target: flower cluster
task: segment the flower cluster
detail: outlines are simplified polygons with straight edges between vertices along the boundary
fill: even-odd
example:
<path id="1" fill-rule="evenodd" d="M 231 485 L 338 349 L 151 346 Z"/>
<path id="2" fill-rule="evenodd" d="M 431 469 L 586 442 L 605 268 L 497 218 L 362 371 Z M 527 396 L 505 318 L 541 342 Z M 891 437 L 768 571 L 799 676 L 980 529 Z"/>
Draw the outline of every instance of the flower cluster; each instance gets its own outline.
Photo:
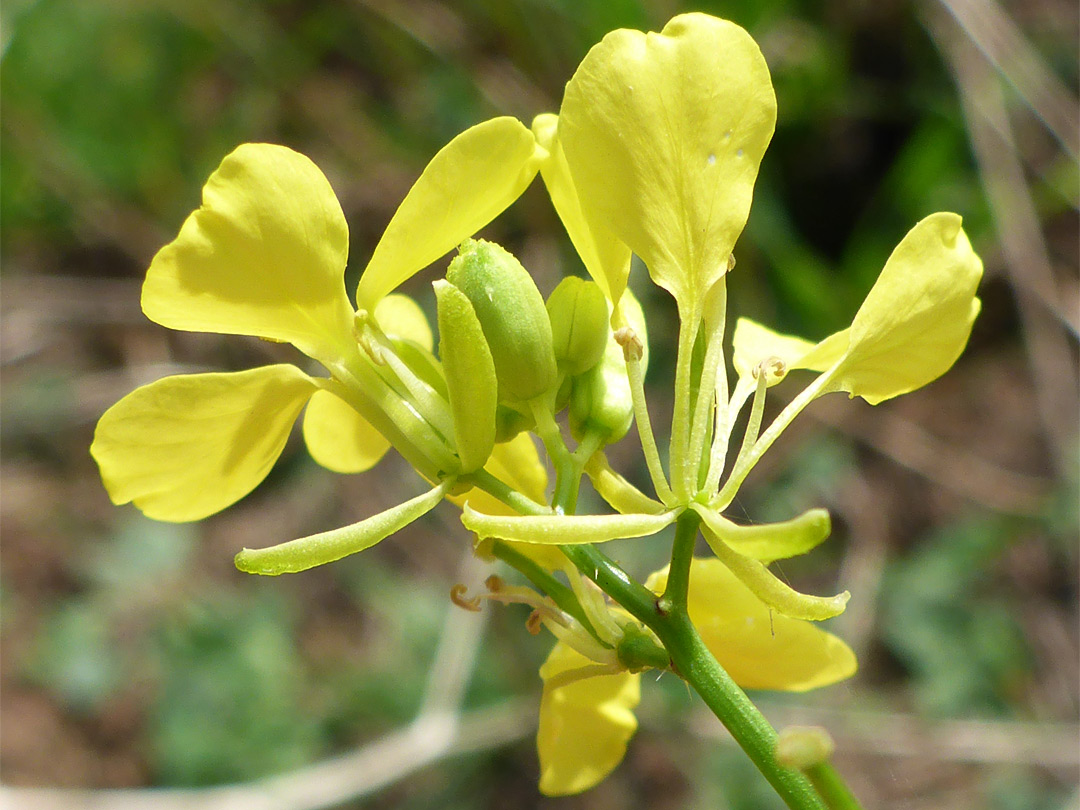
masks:
<path id="1" fill-rule="evenodd" d="M 342 282 L 349 247 L 346 221 L 329 182 L 310 160 L 280 145 L 244 144 L 227 157 L 206 183 L 201 206 L 152 261 L 142 290 L 146 316 L 171 329 L 250 335 L 290 343 L 327 370 L 319 377 L 285 363 L 245 371 L 168 377 L 134 391 L 103 414 L 91 449 L 111 498 L 163 521 L 199 520 L 242 499 L 268 474 L 302 410 L 304 440 L 315 461 L 342 474 L 366 471 L 393 445 L 430 485 L 422 494 L 360 523 L 236 556 L 239 569 L 263 575 L 299 571 L 369 548 L 447 499 L 459 504 L 480 553 L 499 557 L 524 573 L 539 590 L 492 588 L 487 598 L 528 603 L 558 642 L 541 670 L 544 685 L 538 741 L 542 790 L 553 795 L 585 790 L 616 767 L 634 730 L 640 670 L 671 667 L 657 623 L 602 594 L 573 552 L 574 547 L 654 534 L 675 522 L 699 527 L 715 557 L 687 561 L 688 587 L 669 587 L 666 569 L 643 583 L 659 605 L 686 611 L 710 652 L 742 687 L 799 691 L 830 684 L 855 672 L 855 657 L 842 641 L 811 623 L 842 613 L 849 594 L 821 597 L 797 593 L 770 572 L 768 563 L 808 552 L 830 535 L 829 514 L 817 508 L 778 524 L 739 525 L 723 516 L 747 474 L 797 414 L 816 397 L 839 390 L 874 404 L 925 385 L 947 370 L 963 350 L 980 305 L 974 294 L 983 269 L 954 213 L 931 213 L 901 240 L 848 328 L 817 342 L 780 334 L 745 318 L 736 321 L 726 362 L 726 276 L 749 211 L 757 171 L 773 132 L 777 109 L 768 69 L 757 45 L 741 27 L 700 13 L 673 18 L 660 33 L 615 30 L 589 52 L 567 85 L 559 113 L 538 115 L 529 129 L 511 117 L 494 118 L 464 131 L 437 153 L 396 211 L 361 276 L 352 305 Z M 590 278 L 566 278 L 545 301 L 524 267 L 500 246 L 471 238 L 518 197 L 538 173 Z M 652 281 L 674 297 L 680 318 L 674 408 L 664 469 L 644 394 L 648 347 L 645 315 L 627 287 L 632 255 L 640 257 Z M 621 439 L 636 422 L 653 486 L 650 496 L 610 468 L 602 448 Z M 393 290 L 456 247 L 459 252 L 435 287 L 439 346 L 419 305 Z M 766 393 L 797 369 L 808 382 L 769 425 L 762 427 Z M 583 474 L 613 509 L 606 515 L 573 515 Z M 552 493 L 531 435 L 539 437 L 557 475 Z M 736 419 L 747 408 L 746 431 L 729 456 Z"/>

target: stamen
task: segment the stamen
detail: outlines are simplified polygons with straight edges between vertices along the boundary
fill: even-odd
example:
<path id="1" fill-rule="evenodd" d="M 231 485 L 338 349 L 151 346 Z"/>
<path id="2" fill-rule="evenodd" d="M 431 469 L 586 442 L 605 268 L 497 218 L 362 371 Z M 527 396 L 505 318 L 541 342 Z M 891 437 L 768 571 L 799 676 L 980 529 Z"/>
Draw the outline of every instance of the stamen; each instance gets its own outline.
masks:
<path id="1" fill-rule="evenodd" d="M 775 356 L 771 356 L 758 363 L 751 371 L 755 381 L 764 376 L 767 386 L 771 386 L 781 381 L 787 374 L 787 365 L 783 359 Z"/>
<path id="2" fill-rule="evenodd" d="M 737 460 L 727 480 L 715 498 L 710 501 L 710 507 L 721 510 L 730 504 L 746 476 L 760 458 L 780 434 L 803 409 L 820 394 L 827 390 L 844 359 L 843 356 L 831 367 L 823 373 L 789 403 L 757 439 L 744 457 Z"/>
<path id="3" fill-rule="evenodd" d="M 354 339 L 364 352 L 375 365 L 380 366 L 385 365 L 385 359 L 380 346 L 374 338 L 376 334 L 372 327 L 374 323 L 369 312 L 364 309 L 359 309 L 354 315 L 352 328 Z"/>
<path id="4" fill-rule="evenodd" d="M 624 350 L 624 356 L 627 362 L 636 361 L 640 361 L 643 356 L 643 344 L 632 327 L 627 326 L 620 328 L 613 333 L 613 336 L 616 341 Z"/>
<path id="5" fill-rule="evenodd" d="M 426 421 L 445 436 L 454 436 L 453 419 L 449 409 L 449 405 L 435 389 L 415 374 L 411 368 L 396 355 L 392 345 L 373 345 L 374 352 L 373 357 L 377 363 L 389 367 L 406 390 L 408 396 Z"/>
<path id="6" fill-rule="evenodd" d="M 539 610 L 534 610 L 529 615 L 526 621 L 526 628 L 530 634 L 535 636 L 540 633 L 543 625 L 543 618 Z"/>
<path id="7" fill-rule="evenodd" d="M 666 506 L 674 503 L 674 496 L 665 476 L 651 424 L 644 392 L 643 375 L 640 362 L 643 355 L 643 344 L 631 327 L 622 327 L 614 332 L 615 340 L 623 347 L 636 424 L 643 451 L 654 488 L 659 498 Z"/>
<path id="8" fill-rule="evenodd" d="M 482 598 L 478 596 L 470 598 L 465 597 L 468 591 L 468 586 L 462 583 L 459 583 L 452 586 L 450 590 L 450 598 L 452 603 L 461 608 L 471 612 L 480 612 L 481 608 Z"/>
<path id="9" fill-rule="evenodd" d="M 739 378 L 727 404 L 717 407 L 717 419 L 710 456 L 710 469 L 704 492 L 716 492 L 725 466 L 728 448 L 734 424 L 746 401 L 756 387 L 752 378 L 745 376 Z"/>
<path id="10" fill-rule="evenodd" d="M 752 371 L 752 375 L 757 382 L 751 409 L 742 443 L 732 469 L 732 478 L 741 473 L 751 450 L 758 437 L 764 410 L 764 406 L 769 379 L 767 369 L 770 361 L 766 360 L 759 363 Z M 782 368 L 783 363 L 777 359 Z"/>

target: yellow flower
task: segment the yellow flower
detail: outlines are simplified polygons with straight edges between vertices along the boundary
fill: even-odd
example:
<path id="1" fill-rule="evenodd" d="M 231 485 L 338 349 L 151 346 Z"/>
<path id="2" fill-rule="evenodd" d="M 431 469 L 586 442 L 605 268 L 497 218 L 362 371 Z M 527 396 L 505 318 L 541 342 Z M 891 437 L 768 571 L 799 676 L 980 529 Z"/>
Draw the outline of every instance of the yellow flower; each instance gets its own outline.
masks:
<path id="1" fill-rule="evenodd" d="M 585 222 L 600 222 L 644 261 L 654 282 L 668 290 L 688 313 L 697 312 L 708 290 L 726 272 L 728 259 L 747 218 L 758 167 L 775 127 L 776 103 L 767 66 L 757 44 L 741 27 L 726 21 L 698 13 L 675 16 L 659 34 L 627 30 L 613 31 L 589 52 L 567 86 L 558 120 L 558 137 Z"/>
<path id="2" fill-rule="evenodd" d="M 117 504 L 132 502 L 150 517 L 168 521 L 199 520 L 246 496 L 266 475 L 282 449 L 297 416 L 306 405 L 303 436 L 315 460 L 335 471 L 356 472 L 372 467 L 392 443 L 428 481 L 438 481 L 461 471 L 450 414 L 428 324 L 415 302 L 390 293 L 397 285 L 460 243 L 502 211 L 533 179 L 541 157 L 531 132 L 513 118 L 495 118 L 463 132 L 435 156 L 394 215 L 361 278 L 355 312 L 342 282 L 348 253 L 348 228 L 329 181 L 309 159 L 283 146 L 246 143 L 226 157 L 204 186 L 202 206 L 187 219 L 176 239 L 156 254 L 144 282 L 141 307 L 151 320 L 174 329 L 248 335 L 291 344 L 326 368 L 330 377 L 314 377 L 292 365 L 278 364 L 241 372 L 184 375 L 162 379 L 134 391 L 101 416 L 91 449 L 111 498 Z M 469 457 L 473 469 L 484 461 Z"/>
<path id="3" fill-rule="evenodd" d="M 823 393 L 845 391 L 874 404 L 925 385 L 949 369 L 964 348 L 980 306 L 975 294 L 983 269 L 954 213 L 935 213 L 918 223 L 895 249 L 850 327 L 816 344 L 740 318 L 733 335 L 736 386 L 730 393 L 724 367 L 725 275 L 734 265 L 731 253 L 748 217 L 757 170 L 773 133 L 777 108 L 767 65 L 754 40 L 738 25 L 695 12 L 674 17 L 659 33 L 616 30 L 591 49 L 568 84 L 558 116 L 538 116 L 532 131 L 546 154 L 540 170 L 558 212 L 588 271 L 614 302 L 625 287 L 630 251 L 642 258 L 653 281 L 675 296 L 681 321 L 669 455 L 670 476 L 665 475 L 651 427 L 643 389 L 643 335 L 620 329 L 639 435 L 659 502 L 646 496 L 612 471 L 593 464 L 590 472 L 595 488 L 620 514 L 564 517 L 489 515 L 467 507 L 461 520 L 479 535 L 536 544 L 595 543 L 654 534 L 691 508 L 702 518 L 704 536 L 719 559 L 767 605 L 793 618 L 818 620 L 842 613 L 849 594 L 823 598 L 796 593 L 767 569 L 769 562 L 809 551 L 829 535 L 829 521 L 822 509 L 773 525 L 739 526 L 722 517 L 748 473 L 800 410 Z M 766 390 L 784 380 L 791 369 L 811 369 L 821 374 L 767 426 L 762 425 Z M 746 403 L 751 402 L 743 441 L 733 461 L 727 458 L 729 438 Z M 691 372 L 691 354 L 704 348 L 697 372 Z"/>
<path id="4" fill-rule="evenodd" d="M 973 250 L 957 214 L 936 212 L 915 225 L 893 252 L 849 328 L 814 344 L 796 337 L 780 335 L 747 319 L 740 319 L 733 337 L 735 370 L 743 378 L 762 358 L 779 357 L 789 369 L 809 369 L 827 373 L 830 381 L 818 392 L 843 391 L 875 404 L 921 387 L 948 371 L 965 347 L 981 304 L 974 294 L 982 275 L 982 262 Z"/>
<path id="5" fill-rule="evenodd" d="M 743 688 L 802 692 L 836 683 L 853 675 L 857 668 L 854 653 L 842 640 L 807 621 L 774 614 L 717 559 L 695 559 L 692 564 L 688 601 L 689 615 L 709 649 L 732 678 Z M 640 699 L 640 674 L 599 664 L 560 640 L 539 671 L 544 682 L 537 740 L 541 771 L 540 790 L 549 796 L 579 793 L 602 781 L 619 763 L 638 724 L 633 712 Z M 654 592 L 661 593 L 666 585 L 667 569 L 654 573 L 645 584 Z"/>

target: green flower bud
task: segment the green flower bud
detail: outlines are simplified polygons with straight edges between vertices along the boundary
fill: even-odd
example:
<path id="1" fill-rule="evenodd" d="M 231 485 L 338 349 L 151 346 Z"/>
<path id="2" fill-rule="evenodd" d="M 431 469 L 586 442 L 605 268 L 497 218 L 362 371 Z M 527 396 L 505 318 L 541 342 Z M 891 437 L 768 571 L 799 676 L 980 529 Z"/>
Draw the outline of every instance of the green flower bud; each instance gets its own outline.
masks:
<path id="1" fill-rule="evenodd" d="M 618 441 L 628 432 L 633 420 L 633 403 L 626 368 L 624 351 L 609 329 L 606 347 L 601 360 L 588 371 L 574 379 L 569 408 L 569 421 L 572 435 L 579 441 L 588 433 L 599 433 L 605 445 Z M 620 300 L 621 321 L 631 328 L 643 347 L 647 347 L 646 325 L 640 305 L 628 289 Z M 643 349 L 641 362 L 643 366 L 647 363 L 647 349 Z"/>
<path id="2" fill-rule="evenodd" d="M 557 369 L 553 347 L 551 326 L 543 300 L 531 277 L 514 256 L 498 245 L 481 240 L 465 240 L 447 271 L 447 280 L 467 296 L 474 309 L 491 352 L 496 374 L 500 401 L 519 402 L 530 400 L 550 390 L 557 384 Z"/>
<path id="3" fill-rule="evenodd" d="M 601 289 L 596 283 L 572 276 L 563 279 L 549 296 L 546 306 L 551 323 L 555 357 L 560 367 L 570 376 L 578 376 L 593 367 L 603 355 L 609 334 L 607 302 Z"/>
<path id="4" fill-rule="evenodd" d="M 439 347 L 454 426 L 454 438 L 463 473 L 473 472 L 485 464 L 494 446 L 496 429 L 497 382 L 491 353 L 472 305 L 466 295 L 447 281 L 439 280 L 433 283 L 436 295 L 439 333 Z"/>

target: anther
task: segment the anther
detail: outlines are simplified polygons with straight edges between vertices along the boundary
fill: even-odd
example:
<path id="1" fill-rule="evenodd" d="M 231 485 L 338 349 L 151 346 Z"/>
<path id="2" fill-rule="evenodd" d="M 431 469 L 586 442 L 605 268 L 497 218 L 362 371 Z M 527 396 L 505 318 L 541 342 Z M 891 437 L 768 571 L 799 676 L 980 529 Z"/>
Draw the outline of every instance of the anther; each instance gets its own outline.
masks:
<path id="1" fill-rule="evenodd" d="M 481 597 L 465 598 L 468 591 L 468 585 L 459 583 L 452 586 L 450 590 L 450 598 L 453 604 L 463 609 L 473 612 L 479 612 L 481 609 Z"/>
<path id="2" fill-rule="evenodd" d="M 624 356 L 627 361 L 640 361 L 643 355 L 643 346 L 642 342 L 632 327 L 627 326 L 619 328 L 612 334 L 617 343 L 623 348 Z"/>
<path id="3" fill-rule="evenodd" d="M 525 625 L 529 633 L 535 636 L 539 634 L 542 628 L 543 618 L 539 610 L 533 610 L 527 619 Z"/>
<path id="4" fill-rule="evenodd" d="M 771 356 L 759 362 L 754 368 L 752 373 L 755 380 L 761 379 L 763 374 L 767 384 L 771 385 L 783 379 L 787 372 L 787 366 L 783 359 L 775 356 Z"/>
<path id="5" fill-rule="evenodd" d="M 491 593 L 496 593 L 505 589 L 505 582 L 499 575 L 491 574 L 485 581 L 485 585 Z"/>

